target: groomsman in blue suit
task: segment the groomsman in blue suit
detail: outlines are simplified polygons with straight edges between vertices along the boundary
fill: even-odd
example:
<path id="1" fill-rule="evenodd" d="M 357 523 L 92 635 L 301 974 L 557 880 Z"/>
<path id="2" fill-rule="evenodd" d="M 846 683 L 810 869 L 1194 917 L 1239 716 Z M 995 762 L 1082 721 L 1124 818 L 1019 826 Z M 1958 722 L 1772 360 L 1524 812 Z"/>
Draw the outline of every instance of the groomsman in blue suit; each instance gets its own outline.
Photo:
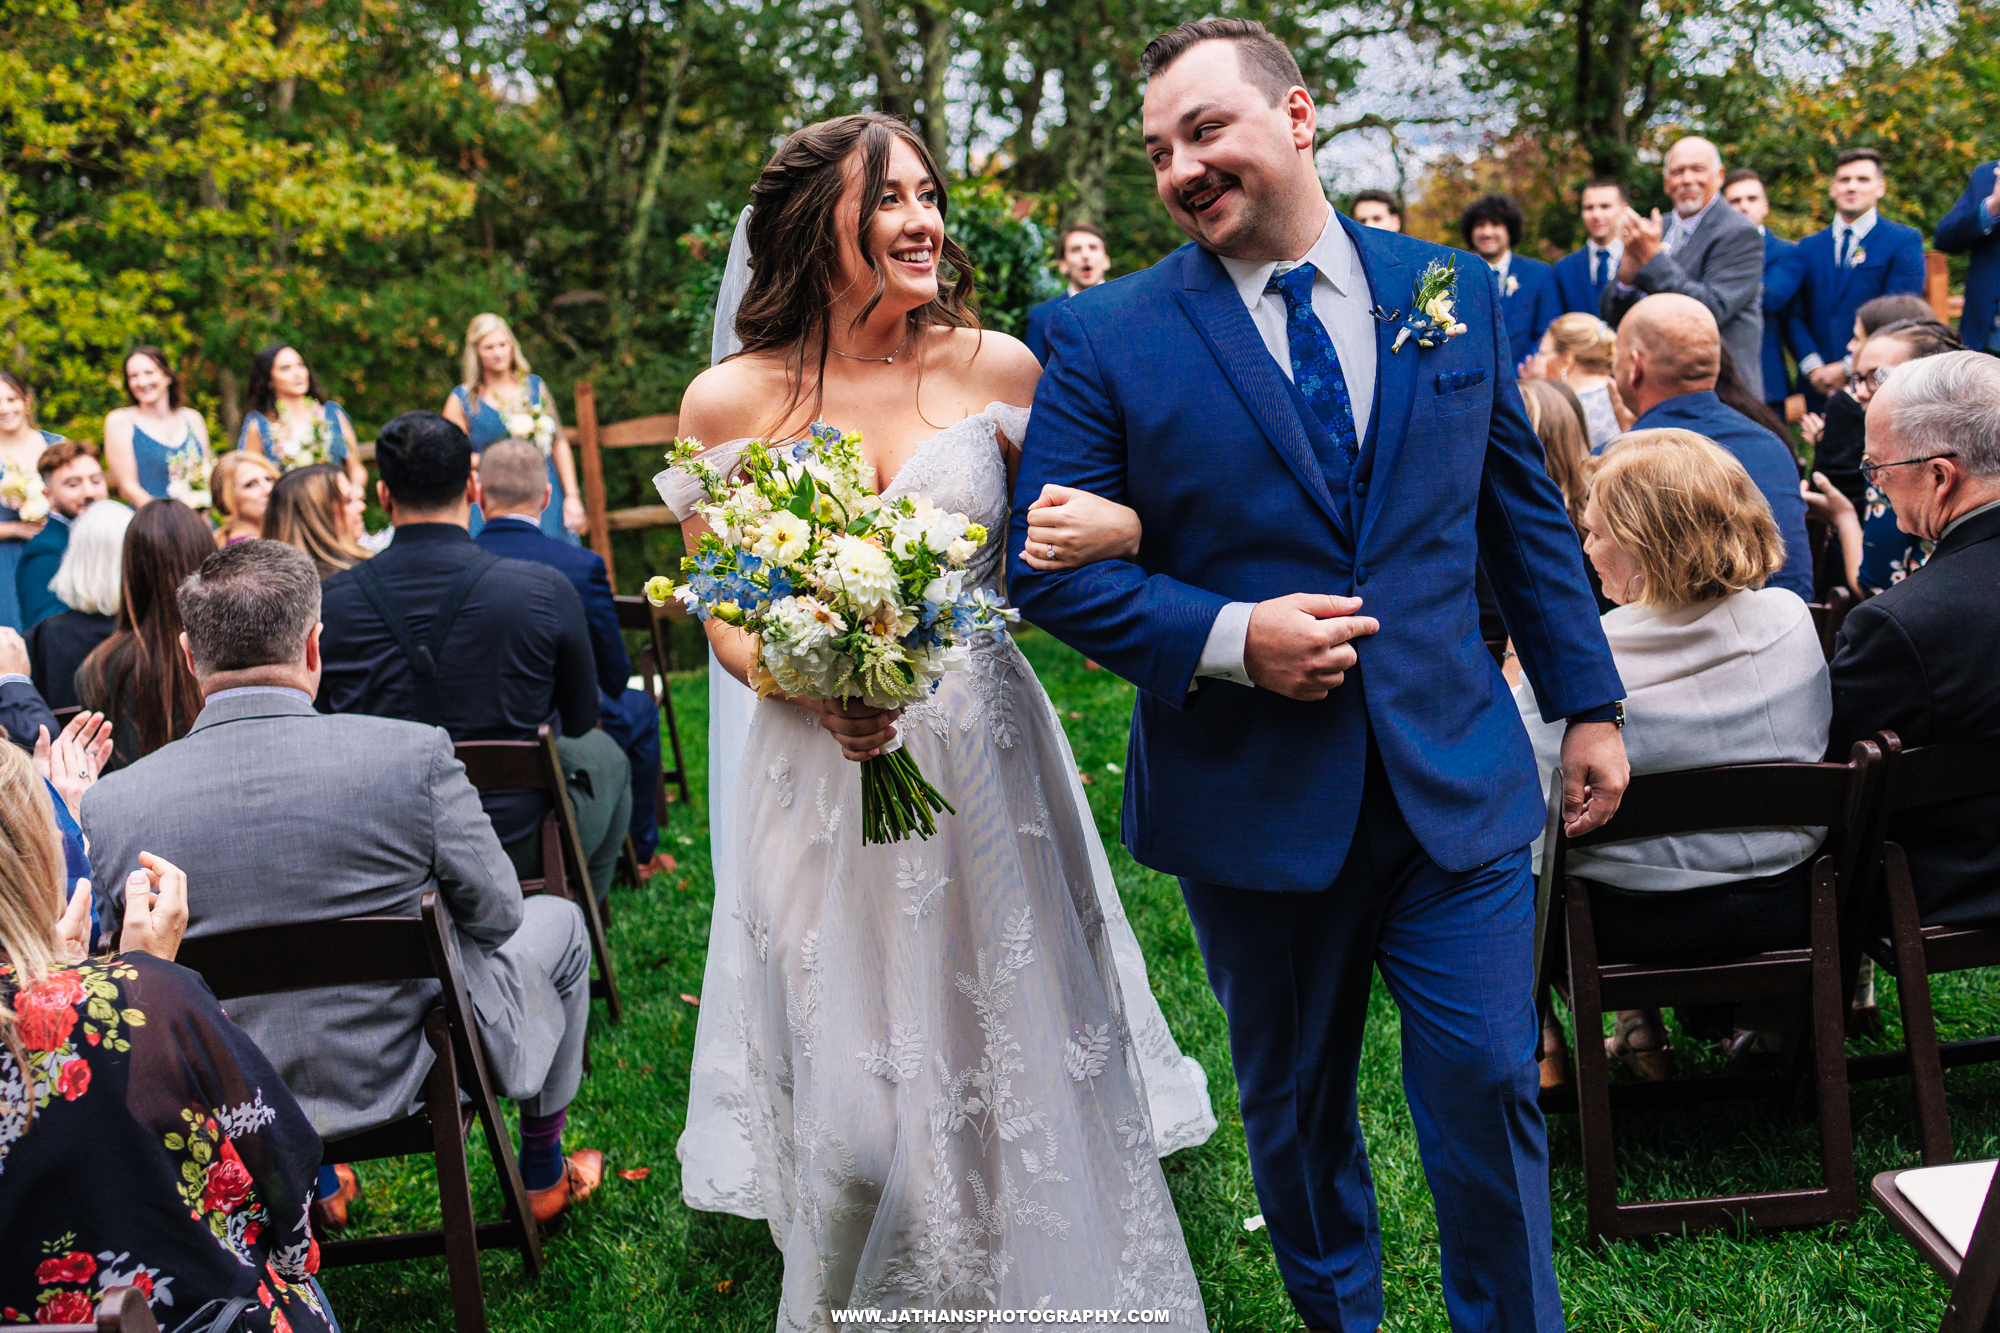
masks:
<path id="1" fill-rule="evenodd" d="M 1475 200 L 1462 212 L 1459 227 L 1466 244 L 1489 264 L 1500 290 L 1511 358 L 1515 367 L 1538 350 L 1542 334 L 1562 312 L 1551 265 L 1513 252 L 1524 232 L 1525 219 L 1518 203 L 1506 194 L 1490 193 Z"/>
<path id="2" fill-rule="evenodd" d="M 1938 225 L 1934 239 L 1937 250 L 1950 254 L 1971 253 L 1960 334 L 1966 348 L 2000 354 L 2000 163 L 1989 161 L 1975 168 L 1965 192 Z"/>
<path id="3" fill-rule="evenodd" d="M 1793 390 L 1785 356 L 1788 346 L 1794 362 L 1812 347 L 1810 330 L 1799 311 L 1797 298 L 1779 308 L 1765 307 L 1761 364 L 1764 401 L 1782 421 L 1785 415 L 1784 403 Z M 1728 205 L 1756 225 L 1763 239 L 1766 280 L 1780 259 L 1794 249 L 1796 244 L 1780 238 L 1765 225 L 1770 203 L 1760 175 L 1752 168 L 1739 168 L 1728 172 L 1724 179 L 1723 198 Z"/>
<path id="4" fill-rule="evenodd" d="M 1543 822 L 1543 785 L 1504 679 L 1480 640 L 1474 568 L 1485 564 L 1544 717 L 1569 720 L 1562 758 L 1564 819 L 1575 829 L 1596 827 L 1615 810 L 1628 774 L 1618 719 L 1623 689 L 1600 628 L 1575 537 L 1522 406 L 1498 287 L 1474 256 L 1350 221 L 1330 208 L 1313 165 L 1317 112 L 1290 52 L 1257 22 L 1230 17 L 1185 25 L 1155 40 L 1142 55 L 1144 143 L 1166 211 L 1192 242 L 1146 270 L 1068 301 L 1055 312 L 1014 498 L 1016 532 L 1046 485 L 1077 487 L 1134 507 L 1144 526 L 1137 556 L 1045 573 L 1012 552 L 1009 591 L 1029 619 L 1140 687 L 1128 754 L 1122 836 L 1138 861 L 1179 877 L 1209 976 L 1225 1011 L 1254 1179 L 1281 1275 L 1308 1329 L 1376 1330 L 1383 1320 L 1381 1244 L 1355 1089 L 1372 973 L 1379 968 L 1400 1009 L 1405 1086 L 1438 1216 L 1446 1304 L 1454 1330 L 1559 1333 L 1532 978 L 1534 898 L 1528 847 Z"/>
<path id="5" fill-rule="evenodd" d="M 1618 237 L 1618 226 L 1628 202 L 1621 182 L 1607 178 L 1591 181 L 1580 194 L 1580 213 L 1587 240 L 1585 246 L 1558 261 L 1553 268 L 1562 313 L 1600 314 L 1602 293 L 1618 272 L 1624 246 Z"/>
<path id="6" fill-rule="evenodd" d="M 1798 360 L 1809 409 L 1818 411 L 1828 395 L 1844 384 L 1850 369 L 1847 350 L 1859 307 L 1871 298 L 1892 293 L 1922 293 L 1925 279 L 1924 242 L 1918 229 L 1879 217 L 1877 205 L 1888 189 L 1881 154 L 1872 148 L 1852 148 L 1838 154 L 1829 191 L 1837 211 L 1833 224 L 1802 239 L 1794 250 L 1781 257 L 1765 280 L 1765 309 L 1781 308 L 1797 298 L 1813 343 Z"/>
<path id="7" fill-rule="evenodd" d="M 1056 264 L 1057 272 L 1067 280 L 1068 286 L 1063 294 L 1034 306 L 1028 312 L 1024 340 L 1037 359 L 1046 363 L 1048 352 L 1046 329 L 1051 314 L 1067 299 L 1107 280 L 1108 259 L 1104 234 L 1097 226 L 1086 223 L 1076 223 L 1065 229 L 1060 240 L 1061 257 Z"/>

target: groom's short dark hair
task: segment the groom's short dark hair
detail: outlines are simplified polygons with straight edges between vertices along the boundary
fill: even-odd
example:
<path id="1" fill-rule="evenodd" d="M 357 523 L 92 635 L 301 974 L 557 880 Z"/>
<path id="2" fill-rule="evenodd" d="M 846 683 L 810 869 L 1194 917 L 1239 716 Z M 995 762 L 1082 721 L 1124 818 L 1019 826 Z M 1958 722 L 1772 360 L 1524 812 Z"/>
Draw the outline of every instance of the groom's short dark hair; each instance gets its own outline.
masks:
<path id="1" fill-rule="evenodd" d="M 1304 85 L 1302 73 L 1290 50 L 1258 21 L 1236 18 L 1211 18 L 1184 24 L 1150 41 L 1140 57 L 1141 76 L 1149 80 L 1165 71 L 1197 43 L 1210 40 L 1227 40 L 1235 44 L 1242 77 L 1265 94 L 1270 105 L 1276 106 L 1292 87 Z"/>

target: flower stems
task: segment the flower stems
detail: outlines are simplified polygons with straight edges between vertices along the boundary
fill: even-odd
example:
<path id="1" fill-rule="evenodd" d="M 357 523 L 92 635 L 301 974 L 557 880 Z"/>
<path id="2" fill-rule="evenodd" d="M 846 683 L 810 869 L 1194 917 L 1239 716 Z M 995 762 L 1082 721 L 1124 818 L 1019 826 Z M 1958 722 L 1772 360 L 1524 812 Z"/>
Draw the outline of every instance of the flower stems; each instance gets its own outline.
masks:
<path id="1" fill-rule="evenodd" d="M 957 812 L 922 774 L 916 762 L 907 749 L 900 749 L 861 762 L 863 844 L 888 844 L 906 839 L 915 834 L 927 839 L 936 833 L 933 811 Z"/>

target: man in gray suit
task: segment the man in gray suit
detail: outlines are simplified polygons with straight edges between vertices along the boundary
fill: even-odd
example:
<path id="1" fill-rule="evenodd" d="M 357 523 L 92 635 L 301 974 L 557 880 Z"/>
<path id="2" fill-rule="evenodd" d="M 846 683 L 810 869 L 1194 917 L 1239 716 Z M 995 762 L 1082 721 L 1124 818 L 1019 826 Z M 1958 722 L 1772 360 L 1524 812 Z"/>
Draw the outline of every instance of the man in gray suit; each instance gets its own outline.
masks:
<path id="1" fill-rule="evenodd" d="M 1668 152 L 1664 169 L 1666 189 L 1673 202 L 1673 215 L 1664 221 L 1656 208 L 1648 220 L 1627 206 L 1618 230 L 1624 248 L 1616 280 L 1606 286 L 1600 299 L 1600 314 L 1615 328 L 1636 302 L 1651 294 L 1674 291 L 1699 301 L 1713 313 L 1738 374 L 1755 400 L 1762 401 L 1762 363 L 1764 246 L 1759 228 L 1720 200 L 1724 171 L 1720 151 L 1707 139 L 1691 137 L 1677 141 Z"/>
<path id="2" fill-rule="evenodd" d="M 142 848 L 182 866 L 190 883 L 188 938 L 247 928 L 366 915 L 416 915 L 425 892 L 436 891 L 457 931 L 467 987 L 495 1079 L 521 1109 L 521 1166 L 538 1217 L 546 1221 L 596 1186 L 602 1154 L 586 1150 L 566 1159 L 560 1146 L 564 1115 L 580 1084 L 589 1002 L 589 942 L 576 904 L 550 895 L 527 899 L 445 731 L 374 716 L 317 714 L 312 703 L 320 680 L 320 581 L 313 563 L 287 543 L 251 540 L 211 554 L 179 590 L 184 648 L 205 704 L 187 736 L 100 780 L 84 797 L 82 819 L 107 920 L 123 919 L 122 888 Z M 420 1028 L 437 995 L 434 982 L 293 992 L 232 1002 L 229 1013 L 271 1059 L 324 1140 L 334 1140 L 405 1115 L 417 1101 L 432 1058 Z"/>

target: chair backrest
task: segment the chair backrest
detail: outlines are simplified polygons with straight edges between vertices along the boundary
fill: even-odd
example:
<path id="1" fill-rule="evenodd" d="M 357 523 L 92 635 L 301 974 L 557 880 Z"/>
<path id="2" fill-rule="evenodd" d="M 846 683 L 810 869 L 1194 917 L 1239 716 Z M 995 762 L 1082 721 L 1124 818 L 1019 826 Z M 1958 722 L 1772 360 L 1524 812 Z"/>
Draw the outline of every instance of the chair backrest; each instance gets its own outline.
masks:
<path id="1" fill-rule="evenodd" d="M 1882 731 L 1874 738 L 1886 757 L 1884 812 L 1892 813 L 1979 796 L 2000 794 L 2000 741 L 1944 743 L 1906 749 L 1894 732 Z"/>
<path id="2" fill-rule="evenodd" d="M 44 1325 L 38 1324 L 8 1326 L 19 1333 L 159 1333 L 159 1326 L 151 1311 L 147 1297 L 138 1287 L 128 1285 L 108 1288 L 102 1294 L 95 1307 L 94 1322 L 83 1324 Z"/>
<path id="3" fill-rule="evenodd" d="M 436 894 L 425 894 L 422 915 L 413 917 L 362 917 L 255 927 L 182 940 L 175 962 L 201 975 L 219 1001 L 304 989 L 444 979 L 446 955 L 455 961 L 456 943 L 436 906 Z"/>
<path id="4" fill-rule="evenodd" d="M 556 785 L 543 753 L 543 739 L 550 734 L 545 723 L 539 730 L 537 741 L 468 741 L 455 744 L 455 755 L 466 768 L 468 778 L 478 791 L 517 790 L 552 791 Z"/>
<path id="5" fill-rule="evenodd" d="M 81 705 L 73 705 L 51 710 L 55 719 L 59 725 L 65 726 L 83 711 Z"/>
<path id="6" fill-rule="evenodd" d="M 1848 614 L 1857 602 L 1848 586 L 1841 584 L 1829 589 L 1826 603 L 1815 603 L 1808 606 L 1826 660 L 1831 662 L 1835 652 L 1838 634 Z"/>
<path id="7" fill-rule="evenodd" d="M 570 897 L 588 890 L 587 865 L 551 727 L 543 723 L 534 741 L 476 741 L 456 743 L 455 752 L 475 789 L 482 792 L 501 790 L 535 790 L 549 793 L 551 806 L 541 825 L 543 877 L 522 882 L 523 892 L 547 891 Z"/>
<path id="8" fill-rule="evenodd" d="M 612 512 L 606 508 L 602 450 L 611 448 L 666 447 L 678 437 L 678 414 L 660 414 L 600 425 L 597 416 L 593 385 L 587 381 L 575 385 L 575 443 L 582 462 L 582 480 L 591 548 L 604 560 L 613 585 L 617 585 L 609 533 L 615 530 L 640 530 L 677 525 L 677 521 L 665 505 L 645 505 Z"/>

